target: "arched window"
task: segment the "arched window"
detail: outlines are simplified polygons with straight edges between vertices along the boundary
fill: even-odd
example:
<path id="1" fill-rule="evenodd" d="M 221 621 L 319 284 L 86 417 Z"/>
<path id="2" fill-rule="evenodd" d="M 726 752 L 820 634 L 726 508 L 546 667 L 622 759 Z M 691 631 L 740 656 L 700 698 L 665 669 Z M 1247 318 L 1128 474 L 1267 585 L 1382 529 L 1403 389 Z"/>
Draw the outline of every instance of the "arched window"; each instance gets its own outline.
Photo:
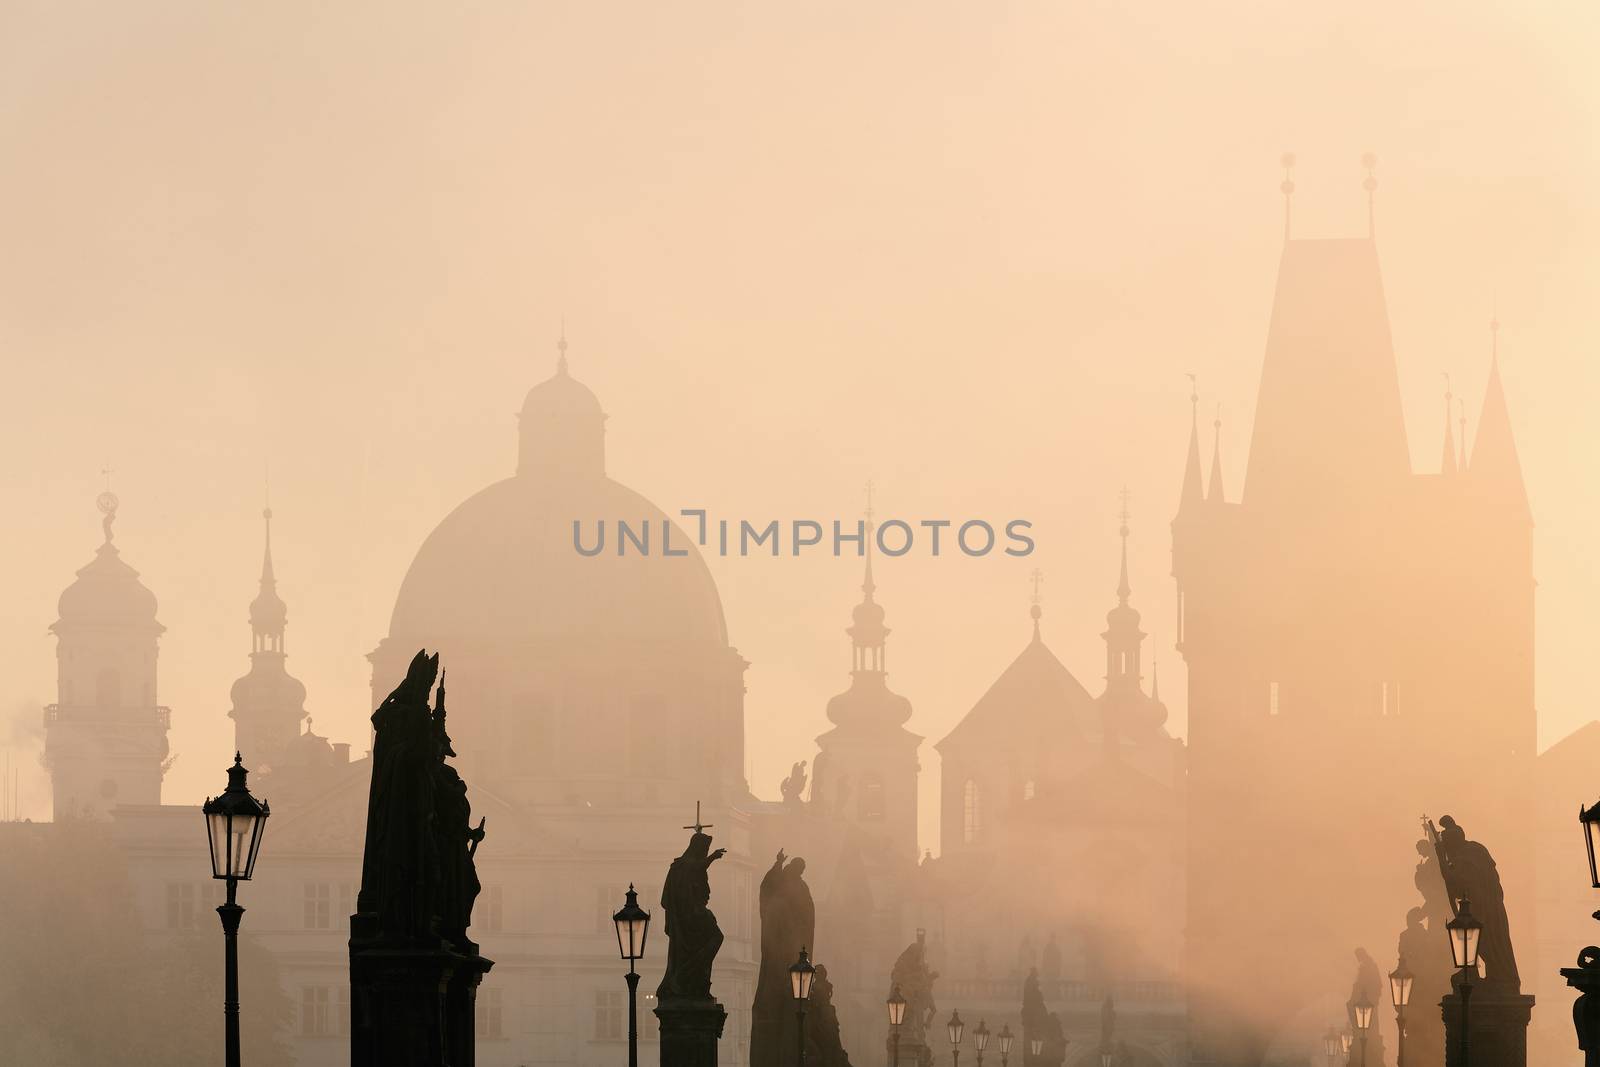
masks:
<path id="1" fill-rule="evenodd" d="M 1022 796 L 1023 800 L 1030 800 L 1034 798 L 1036 794 L 1036 784 L 1034 780 L 1030 778 L 1023 783 L 1022 792 Z"/>
<path id="2" fill-rule="evenodd" d="M 863 820 L 880 820 L 884 817 L 883 782 L 878 774 L 869 772 L 862 776 L 858 801 L 858 819 Z"/>
<path id="3" fill-rule="evenodd" d="M 981 831 L 981 799 L 978 785 L 974 780 L 968 779 L 963 786 L 963 841 L 969 844 L 975 842 Z"/>

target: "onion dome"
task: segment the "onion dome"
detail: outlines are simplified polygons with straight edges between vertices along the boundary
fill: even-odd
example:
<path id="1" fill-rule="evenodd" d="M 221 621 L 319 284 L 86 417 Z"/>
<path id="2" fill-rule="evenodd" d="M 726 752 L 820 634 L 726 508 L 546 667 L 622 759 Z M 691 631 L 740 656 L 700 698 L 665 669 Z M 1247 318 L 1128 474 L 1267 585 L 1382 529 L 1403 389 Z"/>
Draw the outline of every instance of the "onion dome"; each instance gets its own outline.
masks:
<path id="1" fill-rule="evenodd" d="M 97 504 L 103 516 L 104 541 L 89 564 L 76 572 L 76 579 L 61 595 L 58 602 L 58 621 L 51 628 L 55 633 L 65 626 L 109 626 L 150 630 L 159 634 L 165 630 L 156 619 L 157 600 L 154 594 L 140 582 L 138 572 L 122 560 L 113 542 L 112 528 L 119 502 L 117 497 L 108 491 L 98 497 Z"/>

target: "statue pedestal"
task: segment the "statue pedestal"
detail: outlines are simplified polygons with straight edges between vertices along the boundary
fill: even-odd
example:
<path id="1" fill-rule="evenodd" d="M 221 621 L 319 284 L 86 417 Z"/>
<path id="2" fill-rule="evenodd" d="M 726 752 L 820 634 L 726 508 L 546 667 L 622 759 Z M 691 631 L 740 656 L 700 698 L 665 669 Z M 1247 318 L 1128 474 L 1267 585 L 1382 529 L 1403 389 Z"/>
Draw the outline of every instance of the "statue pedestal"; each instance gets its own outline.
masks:
<path id="1" fill-rule="evenodd" d="M 1527 1067 L 1527 1030 L 1535 998 L 1530 995 L 1511 994 L 1486 983 L 1474 983 L 1467 1009 L 1470 1030 L 1470 1047 L 1467 1064 L 1463 1064 L 1461 1052 L 1462 1003 L 1460 990 L 1456 989 L 1442 998 L 1440 1005 L 1445 1027 L 1445 1067 L 1466 1067 L 1470 1064 L 1489 1065 L 1493 1067 Z"/>
<path id="2" fill-rule="evenodd" d="M 1580 994 L 1573 1007 L 1573 1018 L 1580 1050 L 1585 1053 L 1585 1067 L 1600 1067 L 1600 966 L 1597 966 L 1594 948 L 1586 948 L 1575 967 L 1561 969 L 1560 973 L 1570 987 L 1577 989 Z"/>
<path id="3" fill-rule="evenodd" d="M 717 1067 L 717 1047 L 727 1015 L 726 1011 L 714 997 L 698 998 L 667 997 L 660 1000 L 654 1011 L 660 1022 L 660 1060 L 662 1067 Z"/>
<path id="4" fill-rule="evenodd" d="M 350 958 L 351 994 L 351 1067 L 475 1067 L 475 994 L 483 976 L 493 965 L 491 960 L 442 948 L 413 948 L 352 939 Z M 365 916 L 353 916 L 353 926 L 361 930 Z"/>
<path id="5" fill-rule="evenodd" d="M 925 1043 L 903 1040 L 898 1044 L 898 1051 L 891 1067 L 931 1067 L 933 1060 L 932 1050 Z M 894 1052 L 892 1038 L 890 1044 L 891 1053 Z"/>

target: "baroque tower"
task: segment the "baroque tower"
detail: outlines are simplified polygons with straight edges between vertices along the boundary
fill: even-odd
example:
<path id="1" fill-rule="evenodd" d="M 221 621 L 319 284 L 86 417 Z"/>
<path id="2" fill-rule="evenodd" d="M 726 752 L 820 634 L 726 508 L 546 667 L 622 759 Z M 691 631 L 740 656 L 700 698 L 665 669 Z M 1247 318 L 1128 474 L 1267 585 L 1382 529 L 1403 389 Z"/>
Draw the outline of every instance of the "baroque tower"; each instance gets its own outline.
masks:
<path id="1" fill-rule="evenodd" d="M 234 683 L 231 690 L 232 706 L 228 714 L 235 721 L 235 745 L 259 770 L 273 766 L 300 733 L 300 724 L 307 718 L 304 706 L 306 687 L 286 672 L 285 634 L 288 608 L 277 592 L 271 541 L 272 510 L 263 510 L 264 548 L 258 595 L 249 605 L 249 621 L 252 633 L 252 647 L 249 672 Z"/>
<path id="2" fill-rule="evenodd" d="M 1219 419 L 1208 494 L 1202 494 L 1197 410 L 1193 415 L 1180 503 L 1172 527 L 1180 651 L 1188 665 L 1190 817 L 1187 932 L 1197 1052 L 1223 1063 L 1258 1063 L 1315 1038 L 1300 1030 L 1355 946 L 1394 926 L 1413 900 L 1405 873 L 1422 816 L 1452 814 L 1498 858 L 1515 936 L 1531 937 L 1533 896 L 1525 829 L 1534 744 L 1531 521 L 1496 363 L 1492 367 L 1476 446 L 1463 473 L 1446 436 L 1440 473 L 1412 470 L 1376 245 L 1370 233 L 1364 239 L 1284 240 L 1244 481 L 1237 500 L 1226 499 L 1221 480 Z"/>
<path id="3" fill-rule="evenodd" d="M 158 638 L 165 628 L 156 620 L 157 600 L 113 546 L 113 531 L 119 500 L 109 489 L 96 500 L 102 514 L 103 544 L 58 600 L 58 619 L 50 628 L 57 638 L 58 701 L 46 708 L 44 762 L 52 777 L 54 818 L 106 817 L 114 806 L 125 804 L 160 804 L 161 784 L 168 761 L 169 710 L 156 704 Z"/>

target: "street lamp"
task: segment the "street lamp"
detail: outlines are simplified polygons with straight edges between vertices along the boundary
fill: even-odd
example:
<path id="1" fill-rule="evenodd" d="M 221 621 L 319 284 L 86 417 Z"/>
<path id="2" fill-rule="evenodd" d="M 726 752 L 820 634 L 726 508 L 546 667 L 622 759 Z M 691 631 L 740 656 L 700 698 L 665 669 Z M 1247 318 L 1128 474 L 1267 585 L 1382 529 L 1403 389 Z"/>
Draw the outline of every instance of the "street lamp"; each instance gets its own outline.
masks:
<path id="1" fill-rule="evenodd" d="M 1042 1038 L 1035 1037 L 1030 1040 L 1030 1049 L 1032 1057 L 1036 1060 L 1042 1056 L 1044 1042 Z"/>
<path id="2" fill-rule="evenodd" d="M 953 1065 L 959 1065 L 959 1047 L 962 1041 L 965 1026 L 964 1022 L 960 1019 L 958 1010 L 953 1010 L 947 1025 L 947 1034 L 952 1047 Z"/>
<path id="3" fill-rule="evenodd" d="M 1455 917 L 1446 924 L 1454 965 L 1460 970 L 1461 1012 L 1461 1067 L 1469 1067 L 1470 1033 L 1469 1005 L 1472 979 L 1478 968 L 1479 945 L 1483 928 L 1481 922 L 1471 915 L 1468 898 L 1463 897 Z"/>
<path id="4" fill-rule="evenodd" d="M 228 770 L 228 785 L 221 795 L 205 800 L 202 810 L 206 822 L 213 877 L 226 881 L 226 902 L 218 907 L 225 938 L 225 1067 L 240 1067 L 237 935 L 244 909 L 236 904 L 236 882 L 251 878 L 260 847 L 266 819 L 271 814 L 268 805 L 255 799 L 247 787 L 247 770 L 242 764 L 242 757 L 237 751 L 234 763 Z"/>
<path id="5" fill-rule="evenodd" d="M 894 985 L 886 1004 L 891 1032 L 891 1067 L 899 1067 L 898 1053 L 900 1028 L 904 1020 L 907 1005 L 907 1001 L 900 992 L 897 985 Z"/>
<path id="6" fill-rule="evenodd" d="M 806 1003 L 810 994 L 815 975 L 815 970 L 808 957 L 806 949 L 802 946 L 797 962 L 789 968 L 792 997 L 796 1004 L 798 1038 L 798 1063 L 804 1067 L 806 1046 L 804 1020 Z"/>
<path id="7" fill-rule="evenodd" d="M 1002 1067 L 1008 1067 L 1008 1060 L 1014 1037 L 1009 1029 L 1009 1024 L 1005 1024 L 998 1035 L 999 1049 L 1002 1059 Z"/>
<path id="8" fill-rule="evenodd" d="M 1328 1061 L 1330 1067 L 1334 1067 L 1340 1052 L 1340 1037 L 1335 1027 L 1330 1026 L 1323 1037 L 1323 1044 L 1325 1056 Z"/>
<path id="9" fill-rule="evenodd" d="M 1359 1033 L 1360 1055 L 1360 1067 L 1365 1067 L 1368 1036 L 1374 1007 L 1364 990 L 1359 995 L 1359 999 L 1351 1005 L 1355 1029 Z"/>
<path id="10" fill-rule="evenodd" d="M 1406 1035 L 1405 1010 L 1409 1002 L 1414 981 L 1414 976 L 1406 966 L 1404 957 L 1400 956 L 1396 970 L 1388 975 L 1392 1003 L 1396 1013 L 1398 1043 L 1397 1050 L 1397 1067 L 1405 1067 L 1405 1039 Z"/>
<path id="11" fill-rule="evenodd" d="M 983 1056 L 988 1044 L 990 1033 L 984 1020 L 980 1018 L 980 1023 L 974 1031 L 975 1048 L 977 1055 L 977 1064 L 981 1067 L 983 1060 Z"/>
<path id="12" fill-rule="evenodd" d="M 1348 1064 L 1350 1050 L 1353 1042 L 1352 1035 L 1349 1029 L 1345 1029 L 1340 1032 L 1339 1036 L 1341 1052 Z"/>
<path id="13" fill-rule="evenodd" d="M 625 975 L 629 993 L 629 1067 L 637 1067 L 637 990 L 639 978 L 635 964 L 643 958 L 650 917 L 638 904 L 636 890 L 630 882 L 623 907 L 613 915 L 621 958 L 629 963 L 629 972 Z"/>
<path id="14" fill-rule="evenodd" d="M 1591 876 L 1592 887 L 1600 890 L 1600 865 L 1597 865 L 1597 843 L 1600 843 L 1600 800 L 1594 805 L 1586 810 L 1580 803 L 1580 812 L 1579 819 L 1584 831 Z"/>
<path id="15" fill-rule="evenodd" d="M 1113 1052 L 1108 1048 L 1101 1050 L 1100 1057 L 1101 1067 L 1111 1067 L 1113 1060 Z"/>

